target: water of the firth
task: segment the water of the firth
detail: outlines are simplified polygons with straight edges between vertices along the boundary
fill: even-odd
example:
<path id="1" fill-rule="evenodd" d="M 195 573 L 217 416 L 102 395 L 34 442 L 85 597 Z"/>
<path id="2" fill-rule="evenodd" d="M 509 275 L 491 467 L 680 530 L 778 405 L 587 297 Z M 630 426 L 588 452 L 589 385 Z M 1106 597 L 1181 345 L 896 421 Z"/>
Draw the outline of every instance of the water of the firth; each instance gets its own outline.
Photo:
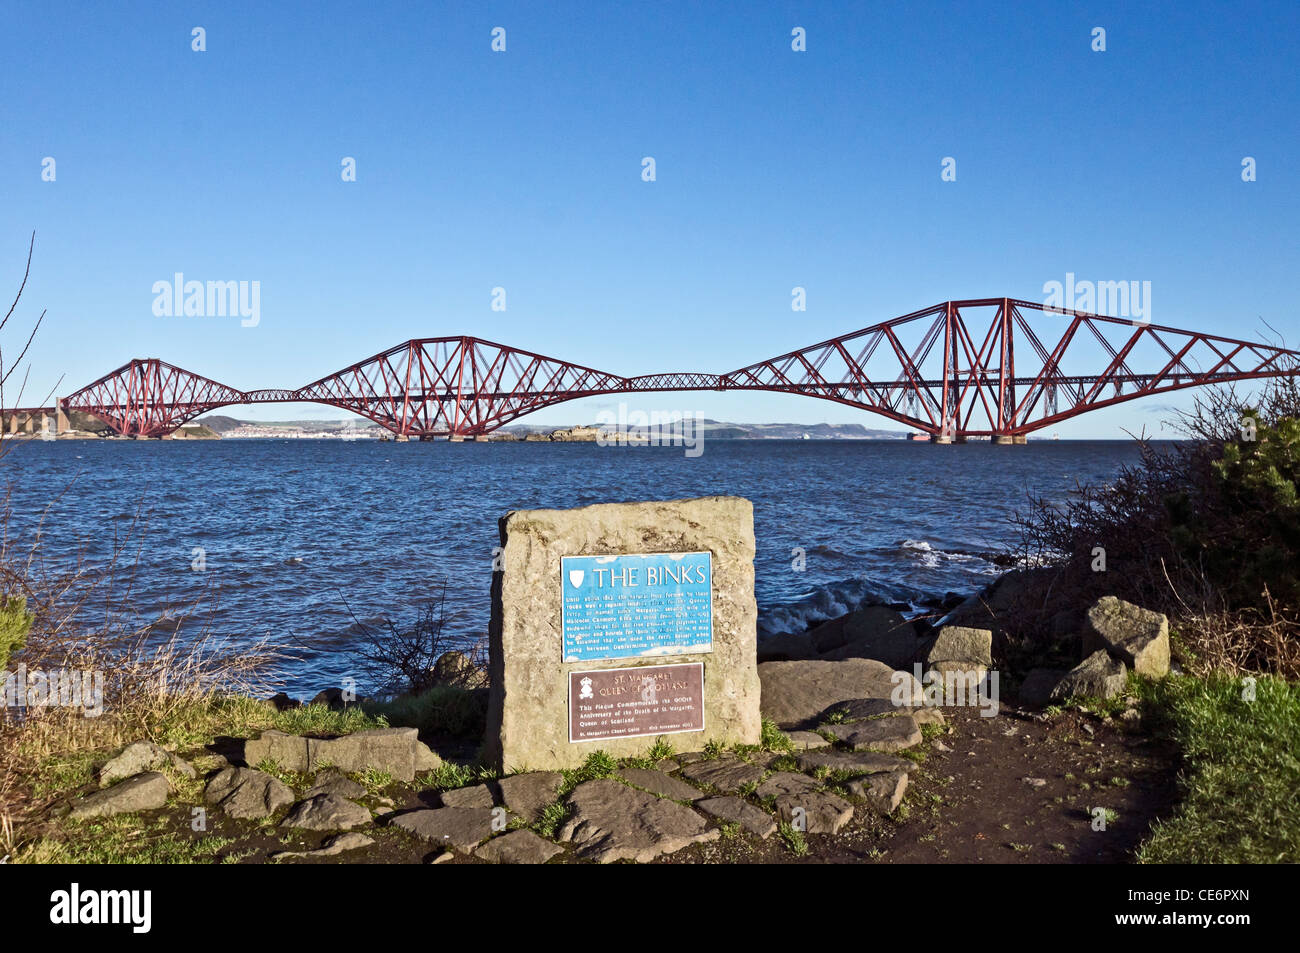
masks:
<path id="1" fill-rule="evenodd" d="M 756 582 L 761 634 L 802 628 L 871 600 L 913 599 L 978 588 L 1000 569 L 979 555 L 998 552 L 1015 538 L 1007 519 L 1034 494 L 1063 499 L 1078 481 L 1104 482 L 1138 454 L 1135 442 L 1037 442 L 1009 448 L 982 443 L 946 446 L 900 441 L 713 441 L 694 459 L 680 449 L 539 443 L 406 443 L 323 440 L 227 440 L 218 442 L 37 441 L 14 446 L 0 466 L 11 493 L 10 546 L 30 547 L 39 529 L 46 560 L 104 562 L 116 538 L 132 535 L 125 558 L 133 567 L 133 604 L 145 618 L 210 591 L 204 610 L 217 633 L 294 642 L 297 655 L 285 688 L 307 697 L 356 673 L 354 617 L 372 624 L 385 614 L 399 622 L 410 619 L 445 586 L 451 630 L 471 636 L 486 632 L 497 519 L 510 509 L 730 494 L 753 500 L 757 541 Z M 205 572 L 191 569 L 196 547 L 204 550 Z M 796 548 L 807 554 L 804 571 L 794 571 Z"/>

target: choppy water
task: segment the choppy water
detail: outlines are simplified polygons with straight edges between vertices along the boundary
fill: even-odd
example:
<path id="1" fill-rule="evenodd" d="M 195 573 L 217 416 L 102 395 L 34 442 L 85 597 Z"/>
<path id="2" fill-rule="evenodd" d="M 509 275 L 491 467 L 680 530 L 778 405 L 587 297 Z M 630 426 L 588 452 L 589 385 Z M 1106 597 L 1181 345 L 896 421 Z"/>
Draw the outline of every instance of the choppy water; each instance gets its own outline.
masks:
<path id="1" fill-rule="evenodd" d="M 757 543 L 756 581 L 761 633 L 795 630 L 876 599 L 909 600 L 978 588 L 1000 569 L 979 555 L 996 552 L 1014 538 L 1007 519 L 1032 493 L 1061 498 L 1079 481 L 1104 481 L 1138 453 L 1134 442 L 1038 442 L 1012 448 L 980 443 L 946 446 L 900 441 L 713 441 L 694 459 L 679 448 L 536 443 L 396 443 L 299 440 L 228 440 L 217 442 L 39 441 L 16 446 L 0 463 L 0 477 L 11 485 L 10 545 L 30 546 L 45 508 L 42 542 L 47 559 L 70 560 L 79 549 L 91 563 L 107 559 L 115 537 L 132 534 L 133 604 L 146 616 L 186 602 L 210 586 L 209 618 L 218 634 L 295 640 L 302 658 L 289 673 L 289 692 L 308 695 L 354 672 L 354 617 L 373 624 L 382 613 L 408 620 L 446 584 L 451 630 L 471 637 L 486 632 L 497 519 L 510 509 L 720 494 L 744 495 L 754 502 Z M 191 569 L 195 547 L 205 553 L 206 572 Z M 794 571 L 796 547 L 806 552 L 806 569 Z"/>

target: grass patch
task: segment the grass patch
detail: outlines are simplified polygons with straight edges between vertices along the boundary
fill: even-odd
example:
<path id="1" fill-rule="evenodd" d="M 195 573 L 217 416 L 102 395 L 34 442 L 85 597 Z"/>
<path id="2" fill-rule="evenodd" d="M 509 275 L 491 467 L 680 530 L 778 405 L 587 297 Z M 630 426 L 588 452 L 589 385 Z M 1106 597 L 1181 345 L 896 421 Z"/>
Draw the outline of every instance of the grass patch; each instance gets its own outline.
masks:
<path id="1" fill-rule="evenodd" d="M 1136 857 L 1142 863 L 1278 863 L 1300 857 L 1300 812 L 1295 809 L 1295 792 L 1300 789 L 1300 684 L 1262 675 L 1254 682 L 1255 701 L 1246 701 L 1243 680 L 1221 675 L 1204 679 L 1178 675 L 1141 684 L 1141 695 L 1153 728 L 1171 738 L 1179 748 L 1185 763 L 1180 778 L 1184 798 L 1172 816 L 1158 823 Z"/>
<path id="2" fill-rule="evenodd" d="M 167 818 L 161 817 L 149 821 L 133 815 L 120 816 L 66 825 L 58 838 L 42 837 L 23 847 L 11 858 L 14 863 L 129 864 L 191 864 L 216 862 L 221 851 L 233 843 L 231 839 L 213 835 L 197 838 L 166 830 Z"/>
<path id="3" fill-rule="evenodd" d="M 371 717 L 384 720 L 387 724 L 396 727 L 416 727 L 421 735 L 444 735 L 458 737 L 479 737 L 484 733 L 486 725 L 486 693 L 450 686 L 437 686 L 417 695 L 404 696 L 387 701 L 366 703 L 365 712 Z"/>
<path id="4" fill-rule="evenodd" d="M 783 821 L 778 823 L 778 835 L 789 852 L 798 858 L 808 855 L 809 849 L 804 833 L 794 827 L 789 823 Z"/>
<path id="5" fill-rule="evenodd" d="M 763 749 L 772 752 L 794 752 L 794 744 L 787 734 L 780 730 L 772 720 L 764 718 L 761 723 L 761 729 L 760 744 Z"/>

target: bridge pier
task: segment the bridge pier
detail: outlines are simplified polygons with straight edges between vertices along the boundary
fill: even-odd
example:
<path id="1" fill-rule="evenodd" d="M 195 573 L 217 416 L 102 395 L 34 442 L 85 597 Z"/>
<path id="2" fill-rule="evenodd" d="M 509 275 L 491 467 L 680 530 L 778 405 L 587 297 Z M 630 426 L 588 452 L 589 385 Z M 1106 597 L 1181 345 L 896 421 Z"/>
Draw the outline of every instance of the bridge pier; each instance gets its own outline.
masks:
<path id="1" fill-rule="evenodd" d="M 998 434 L 993 437 L 993 442 L 997 445 L 1025 445 L 1027 442 L 1027 435 Z"/>
<path id="2" fill-rule="evenodd" d="M 938 434 L 930 436 L 930 442 L 936 444 L 964 444 L 968 441 L 965 435 Z"/>

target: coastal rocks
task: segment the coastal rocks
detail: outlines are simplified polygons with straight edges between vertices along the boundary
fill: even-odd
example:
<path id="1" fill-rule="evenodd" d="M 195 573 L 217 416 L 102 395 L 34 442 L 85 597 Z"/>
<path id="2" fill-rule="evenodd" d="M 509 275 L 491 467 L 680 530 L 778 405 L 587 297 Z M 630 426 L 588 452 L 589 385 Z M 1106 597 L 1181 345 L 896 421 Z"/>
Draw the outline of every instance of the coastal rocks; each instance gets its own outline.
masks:
<path id="1" fill-rule="evenodd" d="M 355 693 L 347 692 L 338 687 L 330 687 L 316 694 L 311 700 L 309 704 L 324 704 L 332 710 L 340 711 L 352 706 L 356 706 L 367 699 L 358 698 Z"/>
<path id="2" fill-rule="evenodd" d="M 812 731 L 801 730 L 789 732 L 787 736 L 791 742 L 796 752 L 820 749 L 828 747 L 831 743 L 821 735 Z"/>
<path id="3" fill-rule="evenodd" d="M 818 789 L 819 783 L 807 775 L 793 772 L 775 772 L 766 778 L 755 791 L 755 795 L 761 799 L 786 795 L 800 795 L 810 793 Z"/>
<path id="4" fill-rule="evenodd" d="M 554 802 L 564 778 L 559 772 L 528 772 L 507 777 L 496 782 L 501 802 L 511 812 L 519 816 L 529 823 L 537 821 L 546 807 Z"/>
<path id="5" fill-rule="evenodd" d="M 1127 670 L 1123 662 L 1113 659 L 1104 650 L 1098 650 L 1065 675 L 1050 692 L 1050 700 L 1063 700 L 1077 696 L 1082 696 L 1109 699 L 1123 692 L 1127 683 Z"/>
<path id="6" fill-rule="evenodd" d="M 761 838 L 765 839 L 775 833 L 778 827 L 776 820 L 767 813 L 737 797 L 731 796 L 704 798 L 696 802 L 695 806 L 709 815 L 725 823 L 739 824 L 744 830 Z"/>
<path id="7" fill-rule="evenodd" d="M 270 859 L 274 860 L 323 858 L 330 857 L 353 850 L 372 845 L 374 842 L 372 838 L 357 832 L 349 832 L 336 835 L 325 840 L 320 848 L 304 851 L 281 851 L 270 854 Z"/>
<path id="8" fill-rule="evenodd" d="M 1154 678 L 1161 678 L 1168 674 L 1170 666 L 1170 649 L 1167 616 L 1145 609 L 1111 596 L 1100 599 L 1088 609 L 1084 634 L 1084 651 L 1105 650 L 1131 667 L 1137 674 Z"/>
<path id="9" fill-rule="evenodd" d="M 895 771 L 907 772 L 913 767 L 912 763 L 904 759 L 885 754 L 869 752 L 814 751 L 796 755 L 796 761 L 801 771 L 815 771 L 822 768 L 861 775 Z"/>
<path id="10" fill-rule="evenodd" d="M 893 608 L 874 604 L 823 623 L 810 631 L 809 636 L 812 646 L 821 657 L 831 660 L 848 657 L 874 658 L 894 667 L 903 667 L 913 661 L 918 641 L 915 626 Z"/>
<path id="11" fill-rule="evenodd" d="M 134 776 L 105 789 L 90 794 L 78 800 L 70 810 L 70 817 L 78 820 L 162 808 L 170 791 L 170 786 L 165 776 L 158 772 L 145 772 Z"/>
<path id="12" fill-rule="evenodd" d="M 463 853 L 467 852 L 492 834 L 493 811 L 486 808 L 445 808 L 415 810 L 395 816 L 391 824 L 426 841 L 452 848 Z"/>
<path id="13" fill-rule="evenodd" d="M 366 787 L 348 778 L 341 772 L 335 769 L 326 769 L 317 774 L 312 788 L 307 791 L 303 798 L 308 799 L 321 794 L 332 794 L 344 798 L 353 799 L 365 796 L 368 792 Z"/>
<path id="14" fill-rule="evenodd" d="M 698 761 L 687 765 L 679 771 L 682 776 L 695 783 L 723 794 L 732 794 L 744 788 L 755 785 L 763 778 L 765 771 L 761 768 L 731 756 L 725 756 L 715 759 Z"/>
<path id="15" fill-rule="evenodd" d="M 933 668 L 943 663 L 961 663 L 962 668 L 986 671 L 992 664 L 992 630 L 960 626 L 948 625 L 940 628 L 934 641 L 926 653 L 924 661 Z"/>
<path id="16" fill-rule="evenodd" d="M 892 752 L 906 749 L 921 743 L 922 735 L 917 721 L 909 714 L 883 718 L 848 724 L 836 724 L 825 726 L 824 730 L 833 735 L 852 751 L 874 750 L 884 752 Z"/>
<path id="17" fill-rule="evenodd" d="M 863 798 L 871 808 L 883 814 L 890 814 L 898 807 L 904 796 L 909 780 L 908 772 L 899 770 L 872 774 L 847 782 L 846 787 L 851 794 Z"/>
<path id="18" fill-rule="evenodd" d="M 362 805 L 335 794 L 323 793 L 306 799 L 296 804 L 282 822 L 280 826 L 317 830 L 345 830 L 371 823 L 371 812 Z"/>
<path id="19" fill-rule="evenodd" d="M 658 770 L 631 768 L 620 770 L 620 776 L 635 787 L 642 789 L 658 796 L 677 801 L 693 802 L 701 796 L 701 792 L 690 785 Z"/>
<path id="20" fill-rule="evenodd" d="M 834 834 L 851 821 L 854 813 L 853 805 L 837 795 L 826 793 L 809 793 L 796 795 L 783 795 L 776 797 L 775 806 L 778 818 L 788 823 L 796 824 L 807 833 L 817 833 Z"/>
<path id="21" fill-rule="evenodd" d="M 437 769 L 442 760 L 419 740 L 417 730 L 409 727 L 370 730 L 328 739 L 307 738 L 272 730 L 264 731 L 259 738 L 246 740 L 244 744 L 244 760 L 246 765 L 255 765 L 268 761 L 285 770 L 306 773 L 328 766 L 350 774 L 370 770 L 383 771 L 400 781 L 411 782 L 417 773 Z"/>
<path id="22" fill-rule="evenodd" d="M 163 748 L 149 741 L 138 741 L 127 746 L 117 755 L 105 763 L 99 771 L 99 782 L 101 787 L 105 787 L 117 781 L 164 766 L 169 763 L 171 755 Z"/>
<path id="23" fill-rule="evenodd" d="M 230 817 L 240 819 L 259 819 L 267 817 L 294 802 L 294 794 L 289 787 L 271 775 L 255 769 L 242 767 L 231 767 L 218 772 L 207 784 L 204 794 L 207 803 L 216 805 Z"/>
<path id="24" fill-rule="evenodd" d="M 494 800 L 492 792 L 486 784 L 478 785 L 442 791 L 439 795 L 440 802 L 443 807 L 466 808 L 490 808 L 494 806 Z"/>
<path id="25" fill-rule="evenodd" d="M 896 673 L 889 665 L 871 659 L 850 658 L 840 661 L 796 661 L 763 663 L 757 667 L 762 686 L 761 702 L 763 713 L 782 727 L 801 728 L 814 726 L 828 706 L 846 698 L 890 699 L 896 683 L 901 683 L 900 695 L 908 700 L 921 698 L 921 687 L 913 676 L 905 672 Z"/>
<path id="26" fill-rule="evenodd" d="M 463 652 L 452 650 L 442 654 L 436 659 L 431 672 L 431 681 L 433 686 L 446 686 L 472 690 L 486 686 L 486 673 L 481 669 Z"/>
<path id="27" fill-rule="evenodd" d="M 695 843 L 714 840 L 719 836 L 719 830 L 709 827 L 703 817 L 690 808 L 633 788 L 611 778 L 581 783 L 566 800 L 572 813 L 559 832 L 559 840 L 572 843 L 580 857 L 606 863 L 624 859 L 645 862 Z"/>
<path id="28" fill-rule="evenodd" d="M 819 654 L 812 641 L 811 634 L 807 632 L 799 633 L 779 633 L 759 640 L 757 648 L 758 663 L 770 661 L 807 660 L 817 658 Z"/>
<path id="29" fill-rule="evenodd" d="M 519 829 L 494 838 L 474 850 L 474 856 L 492 863 L 505 864 L 544 864 L 557 854 L 562 853 L 563 849 L 526 829 Z"/>

